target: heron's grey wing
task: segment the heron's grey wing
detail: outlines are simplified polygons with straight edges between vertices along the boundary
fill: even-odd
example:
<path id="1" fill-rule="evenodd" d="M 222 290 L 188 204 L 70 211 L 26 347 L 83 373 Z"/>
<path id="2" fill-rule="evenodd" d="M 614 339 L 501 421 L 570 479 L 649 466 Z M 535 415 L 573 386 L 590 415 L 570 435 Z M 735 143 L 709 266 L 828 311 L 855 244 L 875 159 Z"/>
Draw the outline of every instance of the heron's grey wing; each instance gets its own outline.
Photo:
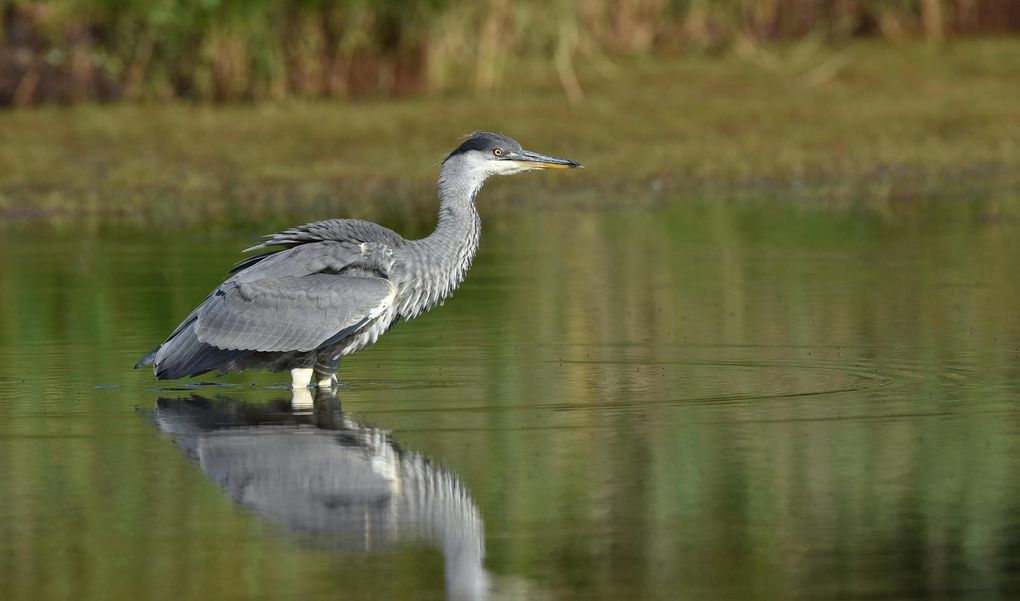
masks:
<path id="1" fill-rule="evenodd" d="M 256 255 L 243 260 L 232 268 L 233 277 L 215 290 L 197 307 L 171 332 L 166 341 L 173 339 L 184 329 L 191 324 L 202 309 L 222 288 L 233 281 L 248 281 L 289 276 L 302 276 L 327 271 L 339 271 L 351 265 L 364 255 L 364 250 L 360 246 L 329 241 L 321 241 L 313 244 Z"/>
<path id="2" fill-rule="evenodd" d="M 406 242 L 393 231 L 373 223 L 356 220 L 326 220 L 303 225 L 267 236 L 265 241 L 249 248 L 245 252 L 260 250 L 264 251 L 241 260 L 231 269 L 231 273 L 245 273 L 282 266 L 289 270 L 297 259 L 317 261 L 320 267 L 307 272 L 312 273 L 328 267 L 339 271 L 343 266 L 358 263 L 386 272 L 393 262 L 393 249 Z M 296 275 L 289 272 L 281 275 Z"/>
<path id="3" fill-rule="evenodd" d="M 316 349 L 328 341 L 338 340 L 384 312 L 392 303 L 396 289 L 387 279 L 317 273 L 308 275 L 246 281 L 235 279 L 226 281 L 197 311 L 194 330 L 198 340 L 220 349 L 264 351 L 308 351 Z"/>
<path id="4" fill-rule="evenodd" d="M 278 251 L 271 254 L 257 255 L 258 261 L 246 266 L 244 261 L 235 266 L 236 274 L 232 279 L 247 282 L 261 279 L 308 275 L 325 271 L 338 272 L 352 265 L 367 260 L 366 245 L 333 241 L 320 241 Z M 375 250 L 376 245 L 369 250 Z"/>

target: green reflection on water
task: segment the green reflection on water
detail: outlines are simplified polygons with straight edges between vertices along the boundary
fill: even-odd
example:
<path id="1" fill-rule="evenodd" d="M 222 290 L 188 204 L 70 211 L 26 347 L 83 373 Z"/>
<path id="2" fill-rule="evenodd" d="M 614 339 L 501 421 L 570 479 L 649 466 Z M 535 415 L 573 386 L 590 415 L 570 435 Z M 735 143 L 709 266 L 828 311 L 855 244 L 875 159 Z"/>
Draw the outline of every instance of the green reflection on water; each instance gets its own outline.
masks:
<path id="1" fill-rule="evenodd" d="M 485 524 L 486 562 L 497 595 L 563 598 L 1006 598 L 1020 591 L 1015 566 L 1020 556 L 1020 408 L 1020 283 L 1014 272 L 1020 253 L 1017 202 L 945 202 L 901 208 L 899 214 L 812 210 L 776 203 L 741 204 L 679 199 L 651 211 L 508 211 L 486 221 L 480 254 L 462 289 L 442 308 L 393 330 L 376 347 L 344 361 L 344 411 L 391 434 L 400 445 L 446 466 L 468 488 Z M 12 233 L 0 240 L 0 592 L 3 599 L 84 598 L 442 598 L 443 558 L 435 549 L 409 545 L 378 555 L 338 554 L 302 544 L 232 501 L 134 408 L 151 409 L 159 395 L 149 373 L 130 369 L 222 276 L 256 232 L 119 232 L 86 238 Z M 245 374 L 211 393 L 260 404 L 287 394 L 264 386 L 286 383 L 278 374 Z"/>

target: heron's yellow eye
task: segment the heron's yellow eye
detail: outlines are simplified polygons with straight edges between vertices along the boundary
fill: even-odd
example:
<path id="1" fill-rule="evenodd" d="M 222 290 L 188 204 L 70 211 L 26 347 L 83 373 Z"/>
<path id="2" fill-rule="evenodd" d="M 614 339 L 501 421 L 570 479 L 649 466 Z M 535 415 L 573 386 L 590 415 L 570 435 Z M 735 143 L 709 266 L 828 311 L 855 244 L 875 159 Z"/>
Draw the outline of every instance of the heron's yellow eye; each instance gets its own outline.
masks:
<path id="1" fill-rule="evenodd" d="M 497 148 L 493 150 L 495 156 L 502 156 L 503 154 L 503 150 L 499 148 Z"/>

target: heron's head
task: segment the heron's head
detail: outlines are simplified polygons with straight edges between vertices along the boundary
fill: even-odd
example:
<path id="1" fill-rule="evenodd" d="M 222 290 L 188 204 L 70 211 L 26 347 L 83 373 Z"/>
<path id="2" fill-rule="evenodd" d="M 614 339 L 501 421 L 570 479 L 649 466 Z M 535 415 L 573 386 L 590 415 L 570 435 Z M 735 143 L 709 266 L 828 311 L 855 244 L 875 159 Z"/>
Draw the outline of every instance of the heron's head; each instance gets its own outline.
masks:
<path id="1" fill-rule="evenodd" d="M 486 132 L 476 132 L 469 137 L 445 159 L 444 165 L 456 163 L 456 168 L 486 177 L 493 175 L 508 175 L 537 170 L 578 168 L 582 166 L 573 161 L 524 150 L 518 142 L 504 135 Z"/>

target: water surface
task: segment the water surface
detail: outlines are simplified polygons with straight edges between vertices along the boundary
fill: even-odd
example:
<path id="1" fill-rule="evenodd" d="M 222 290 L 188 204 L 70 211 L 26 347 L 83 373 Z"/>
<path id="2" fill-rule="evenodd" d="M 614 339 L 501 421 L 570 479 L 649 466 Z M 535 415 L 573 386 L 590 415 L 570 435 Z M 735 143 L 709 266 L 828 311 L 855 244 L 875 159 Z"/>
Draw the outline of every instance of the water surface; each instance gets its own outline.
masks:
<path id="1" fill-rule="evenodd" d="M 508 210 L 485 222 L 481 250 L 464 285 L 443 307 L 391 331 L 376 347 L 345 360 L 339 397 L 293 403 L 286 378 L 262 373 L 165 385 L 130 367 L 207 293 L 259 231 L 228 228 L 165 232 L 107 230 L 81 237 L 55 231 L 7 232 L 0 241 L 0 596 L 5 599 L 791 599 L 1003 599 L 1020 597 L 1020 387 L 1020 203 L 940 202 L 899 207 L 893 212 L 811 209 L 783 204 L 680 199 L 642 210 Z"/>

